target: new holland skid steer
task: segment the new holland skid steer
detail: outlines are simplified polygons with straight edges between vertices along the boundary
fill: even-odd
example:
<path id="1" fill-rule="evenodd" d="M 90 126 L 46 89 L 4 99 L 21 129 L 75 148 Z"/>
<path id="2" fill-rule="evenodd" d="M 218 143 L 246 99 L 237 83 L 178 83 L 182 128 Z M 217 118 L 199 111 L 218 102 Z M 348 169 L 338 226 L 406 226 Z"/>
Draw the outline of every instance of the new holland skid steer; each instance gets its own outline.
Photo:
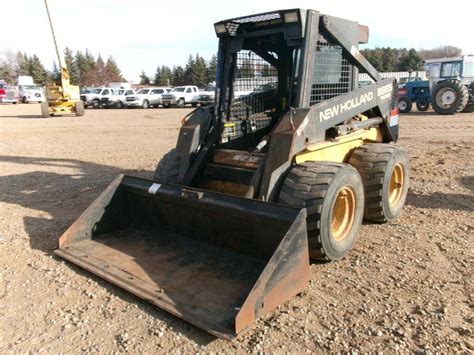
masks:
<path id="1" fill-rule="evenodd" d="M 56 84 L 48 84 L 46 87 L 46 101 L 42 102 L 41 107 L 41 111 L 42 117 L 46 118 L 52 115 L 73 114 L 77 116 L 84 116 L 84 105 L 80 98 L 80 91 L 78 86 L 72 85 L 70 83 L 70 78 L 68 69 L 64 59 L 59 50 L 49 10 L 47 0 L 45 0 L 45 4 L 53 38 L 54 43 L 60 69 L 60 85 Z"/>
<path id="2" fill-rule="evenodd" d="M 331 261 L 343 258 L 354 244 L 363 219 L 379 222 L 391 221 L 399 215 L 405 202 L 408 187 L 409 169 L 406 152 L 395 144 L 398 134 L 397 86 L 392 78 L 383 80 L 358 50 L 358 44 L 368 42 L 368 28 L 355 22 L 320 14 L 313 10 L 292 9 L 277 11 L 222 21 L 214 25 L 219 39 L 215 105 L 196 109 L 184 118 L 176 148 L 163 157 L 152 180 L 120 175 L 60 238 L 56 254 L 219 337 L 230 338 L 249 328 L 256 319 L 304 290 L 310 277 L 310 259 Z M 376 83 L 358 89 L 358 72 L 368 73 Z"/>

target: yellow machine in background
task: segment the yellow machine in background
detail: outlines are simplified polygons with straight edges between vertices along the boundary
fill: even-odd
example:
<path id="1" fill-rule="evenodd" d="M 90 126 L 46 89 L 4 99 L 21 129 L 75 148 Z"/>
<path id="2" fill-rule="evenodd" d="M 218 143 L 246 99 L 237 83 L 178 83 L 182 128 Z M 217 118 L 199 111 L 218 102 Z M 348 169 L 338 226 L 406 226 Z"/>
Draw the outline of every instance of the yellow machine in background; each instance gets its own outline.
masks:
<path id="1" fill-rule="evenodd" d="M 50 24 L 56 51 L 61 72 L 61 81 L 60 85 L 56 84 L 48 84 L 46 88 L 46 101 L 42 103 L 41 108 L 42 117 L 50 117 L 51 115 L 62 114 L 74 114 L 77 116 L 84 116 L 84 105 L 80 98 L 80 94 L 79 87 L 70 84 L 70 76 L 65 62 L 63 57 L 58 49 L 58 47 L 55 35 L 47 2 L 47 0 L 45 0 L 45 4 Z"/>

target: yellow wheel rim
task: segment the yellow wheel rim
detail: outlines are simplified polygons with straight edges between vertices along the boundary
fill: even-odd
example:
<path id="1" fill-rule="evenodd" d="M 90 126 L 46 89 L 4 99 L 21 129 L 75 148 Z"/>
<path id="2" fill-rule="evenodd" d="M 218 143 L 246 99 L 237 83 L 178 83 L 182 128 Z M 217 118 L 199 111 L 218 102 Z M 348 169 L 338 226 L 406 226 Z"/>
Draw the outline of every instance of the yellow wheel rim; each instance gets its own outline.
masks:
<path id="1" fill-rule="evenodd" d="M 404 181 L 404 167 L 400 164 L 396 164 L 393 169 L 391 174 L 389 186 L 388 190 L 389 204 L 393 207 L 397 205 L 401 198 L 403 193 Z"/>
<path id="2" fill-rule="evenodd" d="M 333 207 L 332 216 L 332 222 L 331 229 L 332 235 L 335 240 L 340 241 L 346 238 L 350 231 L 354 221 L 355 211 L 356 206 L 355 203 L 355 197 L 354 193 L 352 189 L 348 187 L 343 187 L 339 192 L 337 196 Z"/>

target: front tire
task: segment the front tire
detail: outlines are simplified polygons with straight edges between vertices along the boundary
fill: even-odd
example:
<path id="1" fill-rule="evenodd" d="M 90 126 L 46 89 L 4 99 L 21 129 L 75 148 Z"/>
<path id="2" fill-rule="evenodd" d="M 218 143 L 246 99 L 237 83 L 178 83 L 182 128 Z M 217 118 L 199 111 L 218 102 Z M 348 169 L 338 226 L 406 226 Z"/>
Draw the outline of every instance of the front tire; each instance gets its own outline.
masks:
<path id="1" fill-rule="evenodd" d="M 381 223 L 393 220 L 398 217 L 402 210 L 405 203 L 409 186 L 409 166 L 408 157 L 406 151 L 394 144 L 389 144 L 376 143 L 372 144 L 366 144 L 355 149 L 350 158 L 349 163 L 357 169 L 361 176 L 363 181 L 365 193 L 365 202 L 364 219 Z"/>
<path id="2" fill-rule="evenodd" d="M 50 116 L 49 109 L 49 105 L 47 101 L 45 101 L 41 103 L 41 116 L 44 118 L 49 118 Z"/>
<path id="3" fill-rule="evenodd" d="M 118 101 L 117 103 L 116 101 L 115 108 L 120 109 L 122 109 L 124 106 L 122 102 L 120 101 Z"/>
<path id="4" fill-rule="evenodd" d="M 172 149 L 162 157 L 154 173 L 153 180 L 157 182 L 177 184 L 178 180 L 178 177 L 181 165 L 181 159 L 176 149 Z"/>
<path id="5" fill-rule="evenodd" d="M 329 260 L 333 261 L 342 259 L 351 249 L 356 239 L 362 222 L 364 206 L 364 192 L 360 175 L 354 168 L 347 164 L 328 162 L 307 162 L 292 167 L 284 182 L 279 195 L 279 202 L 289 205 L 307 208 L 307 223 L 308 239 L 310 258 L 318 260 Z"/>
<path id="6" fill-rule="evenodd" d="M 95 109 L 97 109 L 101 107 L 100 101 L 96 99 L 97 100 L 93 100 L 92 107 Z"/>
<path id="7" fill-rule="evenodd" d="M 412 106 L 413 104 L 411 99 L 407 97 L 403 97 L 399 99 L 399 111 L 402 113 L 408 113 L 412 110 Z"/>
<path id="8" fill-rule="evenodd" d="M 185 106 L 185 100 L 183 99 L 178 99 L 176 104 L 178 108 L 184 108 Z"/>
<path id="9" fill-rule="evenodd" d="M 83 102 L 81 101 L 77 101 L 75 104 L 75 113 L 77 117 L 85 116 L 84 115 L 85 111 Z"/>
<path id="10" fill-rule="evenodd" d="M 427 99 L 418 99 L 416 102 L 416 104 L 417 110 L 423 112 L 428 110 L 430 105 L 429 100 Z"/>
<path id="11" fill-rule="evenodd" d="M 450 79 L 451 80 L 446 80 L 440 83 L 434 88 L 432 96 L 432 107 L 438 114 L 445 115 L 449 115 L 459 113 L 463 111 L 468 103 L 469 97 L 469 93 L 466 87 L 459 81 Z"/>
<path id="12" fill-rule="evenodd" d="M 150 107 L 149 102 L 148 100 L 144 100 L 142 104 L 142 108 L 144 109 L 148 109 Z"/>

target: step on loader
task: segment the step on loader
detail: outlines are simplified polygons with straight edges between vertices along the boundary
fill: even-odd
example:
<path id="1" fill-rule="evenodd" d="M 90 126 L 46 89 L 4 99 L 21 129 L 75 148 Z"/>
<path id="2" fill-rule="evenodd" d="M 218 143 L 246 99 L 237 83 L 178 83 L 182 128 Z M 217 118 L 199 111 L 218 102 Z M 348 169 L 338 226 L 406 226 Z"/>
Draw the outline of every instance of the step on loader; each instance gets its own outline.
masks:
<path id="1" fill-rule="evenodd" d="M 408 187 L 409 169 L 406 152 L 395 144 L 398 136 L 397 84 L 391 79 L 383 79 L 356 48 L 368 40 L 368 28 L 355 22 L 320 14 L 313 10 L 290 9 L 225 20 L 214 24 L 219 43 L 215 99 L 214 105 L 197 108 L 183 119 L 176 148 L 167 153 L 158 164 L 153 181 L 120 175 L 60 238 L 56 254 L 161 308 L 217 336 L 229 339 L 250 328 L 254 321 L 304 290 L 310 277 L 310 260 L 334 261 L 343 258 L 354 244 L 363 219 L 379 222 L 391 221 L 399 215 L 405 202 Z M 358 88 L 358 72 L 368 73 L 374 81 L 372 85 Z"/>

